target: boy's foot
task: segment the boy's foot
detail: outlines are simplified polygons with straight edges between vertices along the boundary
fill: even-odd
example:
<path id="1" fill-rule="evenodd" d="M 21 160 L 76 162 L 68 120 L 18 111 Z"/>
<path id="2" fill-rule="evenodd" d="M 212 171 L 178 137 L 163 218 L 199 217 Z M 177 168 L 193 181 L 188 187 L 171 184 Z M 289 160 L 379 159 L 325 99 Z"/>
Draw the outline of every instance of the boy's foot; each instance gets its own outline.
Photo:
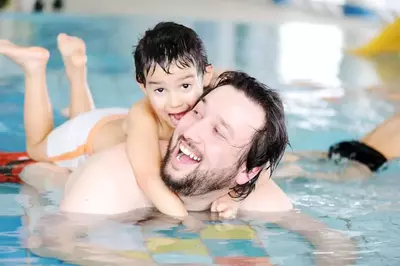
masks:
<path id="1" fill-rule="evenodd" d="M 82 71 L 82 67 L 85 67 L 87 62 L 86 49 L 85 44 L 83 40 L 77 37 L 67 35 L 67 34 L 62 33 L 57 36 L 58 46 L 59 50 L 62 56 L 66 71 L 67 76 L 71 77 L 74 73 L 74 71 Z"/>
<path id="2" fill-rule="evenodd" d="M 49 58 L 49 51 L 41 47 L 24 47 L 16 45 L 8 40 L 0 40 L 0 54 L 3 54 L 14 62 L 22 67 L 25 71 L 30 72 L 40 69 L 45 68 Z"/>

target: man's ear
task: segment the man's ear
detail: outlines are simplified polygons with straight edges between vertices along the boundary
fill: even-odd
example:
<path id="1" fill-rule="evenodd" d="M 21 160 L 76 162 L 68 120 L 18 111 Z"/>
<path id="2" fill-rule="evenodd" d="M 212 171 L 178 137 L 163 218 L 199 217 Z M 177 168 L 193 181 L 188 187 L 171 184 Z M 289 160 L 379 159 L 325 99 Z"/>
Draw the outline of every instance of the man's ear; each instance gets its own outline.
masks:
<path id="1" fill-rule="evenodd" d="M 244 164 L 241 168 L 241 170 L 236 178 L 236 183 L 240 185 L 242 185 L 248 182 L 254 178 L 262 169 L 261 167 L 255 167 L 253 168 L 249 171 L 247 170 L 245 165 Z"/>
<path id="2" fill-rule="evenodd" d="M 137 83 L 138 85 L 144 94 L 147 95 L 147 90 L 146 92 L 145 84 L 138 82 Z"/>
<path id="3" fill-rule="evenodd" d="M 204 87 L 208 87 L 212 84 L 210 84 L 212 79 L 214 70 L 213 71 L 213 66 L 210 64 L 206 66 L 206 68 L 205 72 L 203 76 L 203 85 Z"/>

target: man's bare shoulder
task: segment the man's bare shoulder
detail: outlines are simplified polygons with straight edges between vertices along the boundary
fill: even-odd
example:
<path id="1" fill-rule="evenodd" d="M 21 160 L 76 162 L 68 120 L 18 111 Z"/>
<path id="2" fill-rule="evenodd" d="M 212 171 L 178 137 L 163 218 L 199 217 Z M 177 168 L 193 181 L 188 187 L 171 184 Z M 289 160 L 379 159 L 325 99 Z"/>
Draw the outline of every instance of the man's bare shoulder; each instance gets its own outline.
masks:
<path id="1" fill-rule="evenodd" d="M 142 205 L 147 205 L 147 201 L 139 190 L 124 149 L 124 145 L 118 145 L 105 151 L 99 153 L 91 157 L 75 171 L 71 175 L 66 185 L 64 197 L 61 206 L 62 211 L 85 213 L 106 214 L 112 214 L 129 211 L 136 208 L 146 207 Z"/>
<path id="2" fill-rule="evenodd" d="M 268 183 L 267 181 L 266 187 L 267 185 L 268 194 L 266 198 L 270 203 L 274 203 L 274 202 L 279 206 L 275 206 L 278 208 L 282 211 L 290 210 L 293 209 L 293 205 L 291 200 L 285 192 L 278 186 L 274 180 L 270 179 Z"/>
<path id="3" fill-rule="evenodd" d="M 257 185 L 255 189 L 242 203 L 240 208 L 245 211 L 271 212 L 284 212 L 289 211 L 293 209 L 293 205 L 290 199 L 286 194 L 272 179 L 268 179 Z"/>

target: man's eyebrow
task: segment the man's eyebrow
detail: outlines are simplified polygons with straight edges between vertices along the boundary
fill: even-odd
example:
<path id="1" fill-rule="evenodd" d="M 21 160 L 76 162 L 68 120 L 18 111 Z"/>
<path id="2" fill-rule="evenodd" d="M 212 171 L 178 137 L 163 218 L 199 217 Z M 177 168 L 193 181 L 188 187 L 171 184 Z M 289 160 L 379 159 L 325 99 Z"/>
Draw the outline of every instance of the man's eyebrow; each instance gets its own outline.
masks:
<path id="1" fill-rule="evenodd" d="M 220 116 L 218 116 L 219 121 L 223 127 L 225 127 L 229 133 L 232 137 L 234 136 L 234 132 L 232 126 L 228 123 Z M 204 97 L 200 100 L 201 103 L 202 101 L 205 106 L 206 106 L 207 101 L 206 100 Z"/>
<path id="2" fill-rule="evenodd" d="M 201 103 L 204 105 L 206 104 L 206 101 L 204 97 L 199 99 L 198 99 L 197 103 L 194 105 L 196 106 Z"/>
<path id="3" fill-rule="evenodd" d="M 232 128 L 229 123 L 228 123 L 220 116 L 219 115 L 219 120 L 223 127 L 225 127 L 232 137 L 234 134 L 234 132 Z"/>

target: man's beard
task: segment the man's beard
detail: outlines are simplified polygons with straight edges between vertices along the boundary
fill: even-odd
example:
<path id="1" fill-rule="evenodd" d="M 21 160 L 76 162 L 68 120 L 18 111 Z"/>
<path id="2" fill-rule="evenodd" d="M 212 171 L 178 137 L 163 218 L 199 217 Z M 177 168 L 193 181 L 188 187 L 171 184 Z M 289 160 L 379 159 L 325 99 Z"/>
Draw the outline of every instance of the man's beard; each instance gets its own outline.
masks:
<path id="1" fill-rule="evenodd" d="M 170 189 L 174 192 L 182 196 L 197 196 L 206 194 L 213 191 L 224 189 L 228 189 L 235 184 L 235 178 L 239 172 L 239 168 L 236 164 L 233 167 L 211 171 L 202 171 L 197 168 L 183 178 L 176 180 L 167 172 L 166 168 L 171 159 L 171 141 L 170 139 L 165 157 L 163 159 L 161 169 L 161 176 L 163 181 L 167 186 Z"/>

